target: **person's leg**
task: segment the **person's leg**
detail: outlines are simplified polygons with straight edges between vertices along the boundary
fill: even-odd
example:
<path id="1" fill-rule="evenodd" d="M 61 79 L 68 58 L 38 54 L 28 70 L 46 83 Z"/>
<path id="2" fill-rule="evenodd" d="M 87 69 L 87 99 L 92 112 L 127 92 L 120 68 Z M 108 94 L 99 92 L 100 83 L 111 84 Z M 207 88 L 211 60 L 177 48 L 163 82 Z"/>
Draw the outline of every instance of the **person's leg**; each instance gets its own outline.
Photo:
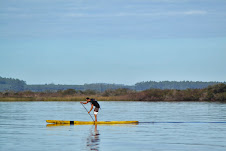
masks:
<path id="1" fill-rule="evenodd" d="M 98 115 L 99 108 L 95 108 L 94 111 L 95 120 L 97 123 L 97 113 Z"/>
<path id="2" fill-rule="evenodd" d="M 96 123 L 97 121 L 97 114 L 94 114 L 95 118 Z"/>

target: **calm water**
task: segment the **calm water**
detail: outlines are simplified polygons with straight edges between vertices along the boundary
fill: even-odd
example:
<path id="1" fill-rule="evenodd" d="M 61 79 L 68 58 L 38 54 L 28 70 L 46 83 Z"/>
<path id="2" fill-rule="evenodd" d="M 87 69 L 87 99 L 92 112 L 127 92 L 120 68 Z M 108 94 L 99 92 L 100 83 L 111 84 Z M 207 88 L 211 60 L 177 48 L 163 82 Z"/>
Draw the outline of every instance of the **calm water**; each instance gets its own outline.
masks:
<path id="1" fill-rule="evenodd" d="M 108 150 L 112 151 L 125 150 L 148 150 L 159 151 L 163 150 L 172 151 L 178 150 L 197 151 L 226 151 L 226 104 L 201 102 L 202 103 L 190 102 L 127 102 L 104 102 L 100 101 L 101 109 L 98 115 L 98 120 L 102 121 L 109 120 L 137 120 L 141 122 L 137 125 L 97 125 L 97 128 L 93 125 L 63 126 L 56 126 L 48 127 L 45 120 L 74 120 L 91 121 L 90 117 L 79 102 L 0 102 L 0 151 L 16 150 L 18 151 L 43 150 L 53 151 L 60 150 L 97 150 L 104 151 Z M 90 110 L 90 103 L 84 106 Z"/>

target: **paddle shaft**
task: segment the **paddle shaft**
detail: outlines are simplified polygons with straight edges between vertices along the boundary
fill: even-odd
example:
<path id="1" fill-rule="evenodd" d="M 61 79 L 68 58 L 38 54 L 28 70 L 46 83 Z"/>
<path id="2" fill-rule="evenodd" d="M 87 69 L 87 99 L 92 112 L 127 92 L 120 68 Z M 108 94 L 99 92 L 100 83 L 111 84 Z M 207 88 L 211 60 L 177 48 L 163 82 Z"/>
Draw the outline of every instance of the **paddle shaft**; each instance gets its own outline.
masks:
<path id="1" fill-rule="evenodd" d="M 84 103 L 81 103 L 82 105 L 88 113 L 92 119 L 94 122 L 94 120 L 88 111 L 83 104 Z"/>

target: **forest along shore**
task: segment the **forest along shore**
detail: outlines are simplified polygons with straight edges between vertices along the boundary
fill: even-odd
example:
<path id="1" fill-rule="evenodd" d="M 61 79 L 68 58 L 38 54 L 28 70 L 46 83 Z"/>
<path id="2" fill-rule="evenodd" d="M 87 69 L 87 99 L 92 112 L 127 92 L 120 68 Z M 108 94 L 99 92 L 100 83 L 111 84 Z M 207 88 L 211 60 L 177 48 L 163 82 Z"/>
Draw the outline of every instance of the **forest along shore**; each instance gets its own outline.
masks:
<path id="1" fill-rule="evenodd" d="M 216 84 L 203 89 L 188 89 L 184 90 L 168 89 L 163 90 L 159 89 L 150 89 L 142 91 L 137 91 L 129 89 L 124 88 L 104 90 L 106 91 L 102 92 L 91 90 L 84 90 L 84 91 L 72 89 L 63 90 L 59 90 L 55 92 L 52 91 L 38 92 L 27 91 L 17 92 L 10 91 L 0 92 L 0 101 L 80 101 L 84 100 L 88 96 L 96 99 L 99 101 L 219 101 L 226 102 L 226 84 Z"/>

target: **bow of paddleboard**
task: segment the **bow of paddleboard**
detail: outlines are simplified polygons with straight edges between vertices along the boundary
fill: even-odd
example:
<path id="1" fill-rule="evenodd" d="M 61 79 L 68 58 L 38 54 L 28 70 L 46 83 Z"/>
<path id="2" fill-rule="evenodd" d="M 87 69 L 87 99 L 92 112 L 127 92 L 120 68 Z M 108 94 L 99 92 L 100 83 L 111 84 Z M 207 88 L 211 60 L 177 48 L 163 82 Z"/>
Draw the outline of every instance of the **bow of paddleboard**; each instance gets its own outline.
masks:
<path id="1" fill-rule="evenodd" d="M 140 122 L 136 121 L 96 121 L 98 122 L 90 121 L 70 121 L 54 120 L 46 120 L 47 123 L 62 124 L 66 124 L 79 125 L 83 125 L 98 124 L 136 124 Z"/>

